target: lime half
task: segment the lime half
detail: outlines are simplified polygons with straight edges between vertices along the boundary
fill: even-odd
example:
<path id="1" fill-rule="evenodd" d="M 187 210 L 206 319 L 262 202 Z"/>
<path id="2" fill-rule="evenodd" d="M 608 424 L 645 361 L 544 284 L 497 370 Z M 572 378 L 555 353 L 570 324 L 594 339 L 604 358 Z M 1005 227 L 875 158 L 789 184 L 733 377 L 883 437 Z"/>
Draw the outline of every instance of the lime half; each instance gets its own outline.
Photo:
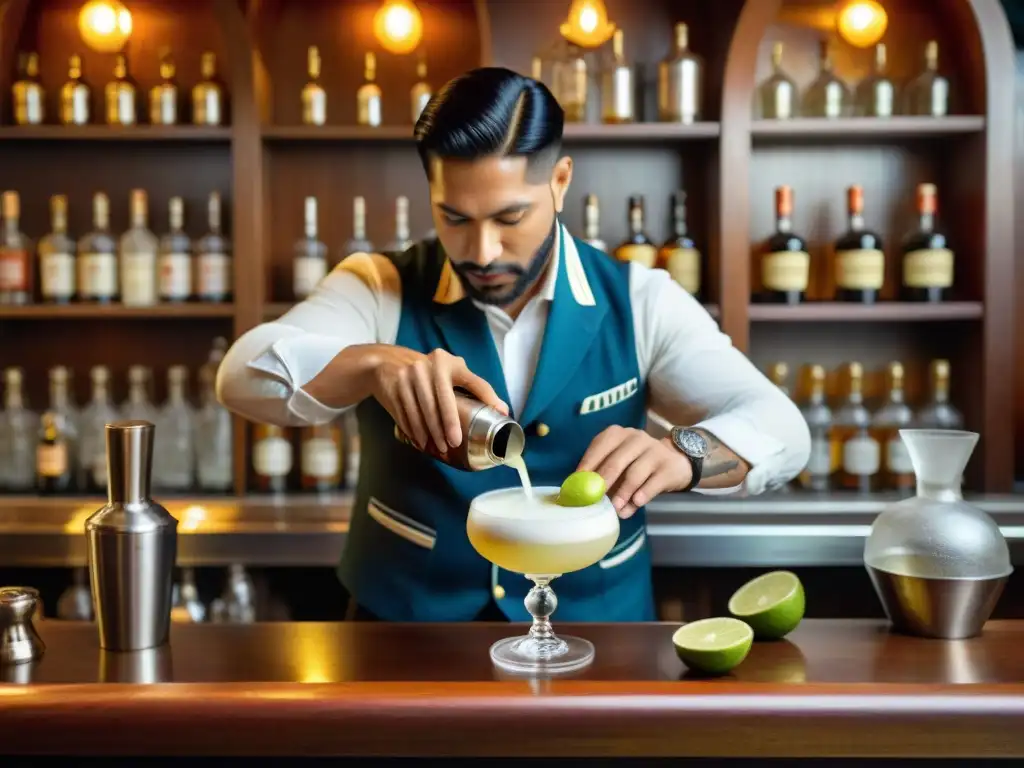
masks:
<path id="1" fill-rule="evenodd" d="M 757 639 L 780 639 L 797 627 L 804 616 L 805 608 L 805 594 L 802 584 L 796 575 L 787 571 L 774 571 L 759 576 L 741 587 L 731 597 L 728 604 L 729 614 L 744 621 L 752 627 Z"/>
<path id="2" fill-rule="evenodd" d="M 715 617 L 688 623 L 678 629 L 673 635 L 673 642 L 678 656 L 689 668 L 707 674 L 725 674 L 740 664 L 747 656 L 751 648 L 754 637 L 753 629 L 745 623 L 737 619 L 726 617 Z"/>
<path id="3" fill-rule="evenodd" d="M 602 476 L 596 472 L 588 471 L 578 471 L 569 475 L 563 483 L 558 494 L 557 503 L 562 506 L 573 507 L 589 506 L 598 503 L 603 497 L 606 491 L 606 485 Z"/>

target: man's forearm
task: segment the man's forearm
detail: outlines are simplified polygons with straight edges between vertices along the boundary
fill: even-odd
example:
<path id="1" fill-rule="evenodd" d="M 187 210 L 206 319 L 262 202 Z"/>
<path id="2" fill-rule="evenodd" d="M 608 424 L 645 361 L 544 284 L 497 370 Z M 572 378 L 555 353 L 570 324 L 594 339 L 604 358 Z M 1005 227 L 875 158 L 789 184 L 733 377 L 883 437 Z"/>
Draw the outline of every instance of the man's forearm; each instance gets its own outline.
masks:
<path id="1" fill-rule="evenodd" d="M 696 487 L 707 489 L 732 488 L 742 483 L 750 469 L 750 465 L 712 434 L 704 430 L 697 430 L 707 441 L 709 448 L 709 455 L 703 460 L 701 480 Z"/>
<path id="2" fill-rule="evenodd" d="M 304 392 L 329 408 L 342 408 L 357 404 L 371 395 L 373 390 L 375 370 L 378 359 L 378 345 L 373 344 L 347 346 L 325 366 L 315 377 L 302 387 Z"/>

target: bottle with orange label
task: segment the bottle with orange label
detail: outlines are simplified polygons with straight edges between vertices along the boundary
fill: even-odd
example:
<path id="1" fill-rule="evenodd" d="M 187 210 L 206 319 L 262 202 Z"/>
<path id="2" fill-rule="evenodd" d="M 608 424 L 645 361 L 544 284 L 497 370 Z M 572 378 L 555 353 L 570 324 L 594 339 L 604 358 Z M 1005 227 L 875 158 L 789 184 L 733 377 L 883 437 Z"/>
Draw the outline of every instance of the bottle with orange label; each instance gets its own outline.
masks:
<path id="1" fill-rule="evenodd" d="M 847 204 L 850 228 L 835 243 L 835 266 L 836 300 L 872 304 L 876 302 L 884 282 L 885 262 L 882 240 L 875 232 L 865 227 L 864 216 L 864 195 L 862 186 L 854 185 L 847 189 Z"/>
<path id="2" fill-rule="evenodd" d="M 0 232 L 0 304 L 30 304 L 33 296 L 33 278 L 31 253 L 32 249 L 31 241 L 20 231 L 20 199 L 18 193 L 13 191 L 5 191 L 2 195 L 2 211 L 3 223 Z"/>
<path id="3" fill-rule="evenodd" d="M 757 298 L 762 302 L 775 303 L 798 304 L 806 300 L 810 271 L 810 258 L 805 240 L 793 231 L 791 218 L 793 210 L 793 190 L 789 185 L 782 185 L 775 189 L 776 231 L 768 240 L 767 251 L 761 262 L 761 274 L 762 292 Z"/>
<path id="4" fill-rule="evenodd" d="M 903 243 L 903 299 L 907 301 L 917 301 L 936 302 L 948 300 L 954 277 L 954 253 L 950 248 L 945 234 L 935 227 L 937 204 L 936 185 L 927 183 L 918 185 L 917 194 L 918 228 L 907 236 Z"/>
<path id="5" fill-rule="evenodd" d="M 614 254 L 615 258 L 621 261 L 636 261 L 648 267 L 654 267 L 657 260 L 658 249 L 647 235 L 644 228 L 644 201 L 643 196 L 636 195 L 629 197 L 629 232 L 626 239 L 616 248 Z"/>
<path id="6" fill-rule="evenodd" d="M 662 245 L 658 253 L 657 265 L 666 270 L 677 283 L 693 296 L 699 297 L 701 286 L 701 255 L 695 243 L 688 233 L 686 209 L 686 192 L 678 191 L 672 195 L 672 212 L 673 236 Z"/>

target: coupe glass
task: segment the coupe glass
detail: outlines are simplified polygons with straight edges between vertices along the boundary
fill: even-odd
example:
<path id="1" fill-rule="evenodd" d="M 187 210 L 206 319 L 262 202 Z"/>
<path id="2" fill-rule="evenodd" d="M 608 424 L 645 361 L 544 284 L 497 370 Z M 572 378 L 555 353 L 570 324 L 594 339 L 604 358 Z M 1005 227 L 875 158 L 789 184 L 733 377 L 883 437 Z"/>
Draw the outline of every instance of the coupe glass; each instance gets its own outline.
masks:
<path id="1" fill-rule="evenodd" d="M 529 634 L 497 641 L 490 649 L 491 660 L 499 667 L 513 673 L 565 673 L 582 668 L 592 661 L 595 654 L 593 644 L 582 638 L 555 635 L 550 618 L 558 606 L 551 582 L 560 575 L 584 569 L 598 562 L 612 549 L 619 535 L 619 519 L 611 502 L 605 497 L 595 504 L 584 507 L 563 507 L 556 503 L 558 487 L 534 487 L 532 498 L 523 488 L 508 488 L 482 494 L 471 502 L 467 523 L 467 534 L 472 545 L 484 558 L 503 569 L 522 574 L 534 583 L 523 602 L 533 619 Z"/>

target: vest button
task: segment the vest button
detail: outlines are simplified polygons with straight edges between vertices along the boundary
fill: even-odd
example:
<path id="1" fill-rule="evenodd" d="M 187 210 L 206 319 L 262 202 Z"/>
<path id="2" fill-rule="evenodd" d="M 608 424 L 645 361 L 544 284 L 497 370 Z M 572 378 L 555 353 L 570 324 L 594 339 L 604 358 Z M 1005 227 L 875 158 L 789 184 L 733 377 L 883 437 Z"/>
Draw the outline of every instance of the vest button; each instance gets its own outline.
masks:
<path id="1" fill-rule="evenodd" d="M 499 600 L 503 599 L 506 595 L 505 589 L 499 584 L 494 586 L 492 592 L 494 599 Z"/>
<path id="2" fill-rule="evenodd" d="M 536 427 L 536 435 L 539 437 L 543 437 L 547 436 L 550 432 L 550 427 L 545 423 L 538 423 Z"/>

